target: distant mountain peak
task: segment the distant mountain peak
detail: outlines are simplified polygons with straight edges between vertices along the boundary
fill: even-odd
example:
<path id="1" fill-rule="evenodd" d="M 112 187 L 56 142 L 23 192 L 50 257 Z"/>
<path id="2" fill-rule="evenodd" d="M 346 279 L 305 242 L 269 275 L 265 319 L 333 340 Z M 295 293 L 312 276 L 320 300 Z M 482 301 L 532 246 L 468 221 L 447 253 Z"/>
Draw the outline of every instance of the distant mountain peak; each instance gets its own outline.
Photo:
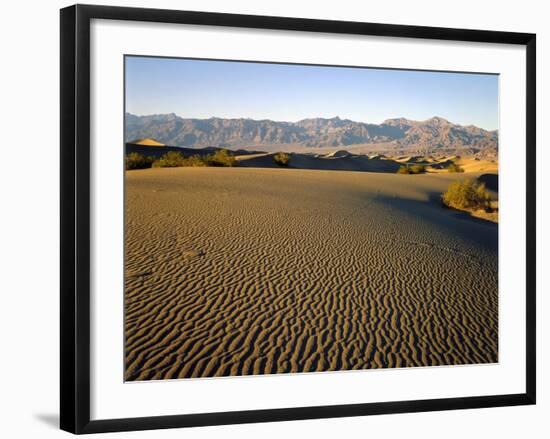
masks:
<path id="1" fill-rule="evenodd" d="M 422 122 L 402 117 L 399 118 L 395 118 L 387 119 L 381 124 L 391 125 L 389 126 L 412 126 Z"/>
<path id="2" fill-rule="evenodd" d="M 350 145 L 385 145 L 386 149 L 425 151 L 452 150 L 490 151 L 496 153 L 498 146 L 498 132 L 485 130 L 479 127 L 458 125 L 438 116 L 422 121 L 415 121 L 404 118 L 387 119 L 382 124 L 371 124 L 344 119 L 337 116 L 329 118 L 309 118 L 294 122 L 277 122 L 270 120 L 256 120 L 248 118 L 231 119 L 215 117 L 207 119 L 196 119 L 182 118 L 174 114 L 138 116 L 126 113 L 125 140 L 152 138 L 166 145 L 196 148 L 212 146 L 217 147 L 253 148 L 263 145 L 293 144 L 308 147 L 342 147 Z"/>
<path id="3" fill-rule="evenodd" d="M 431 124 L 446 125 L 453 125 L 446 119 L 438 116 L 434 116 L 427 120 L 426 121 L 426 122 Z"/>

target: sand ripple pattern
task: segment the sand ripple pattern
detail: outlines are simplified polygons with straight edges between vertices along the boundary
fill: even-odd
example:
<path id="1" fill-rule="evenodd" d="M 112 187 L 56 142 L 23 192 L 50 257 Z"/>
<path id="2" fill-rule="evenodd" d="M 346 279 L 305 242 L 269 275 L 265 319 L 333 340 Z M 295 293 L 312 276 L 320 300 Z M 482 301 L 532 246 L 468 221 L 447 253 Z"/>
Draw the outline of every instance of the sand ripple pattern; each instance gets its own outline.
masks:
<path id="1" fill-rule="evenodd" d="M 498 361 L 497 225 L 470 219 L 440 207 L 431 198 L 449 184 L 447 175 L 406 176 L 349 172 L 281 169 L 182 168 L 129 171 L 126 178 L 125 359 L 127 380 L 147 380 L 362 369 L 486 363 Z"/>

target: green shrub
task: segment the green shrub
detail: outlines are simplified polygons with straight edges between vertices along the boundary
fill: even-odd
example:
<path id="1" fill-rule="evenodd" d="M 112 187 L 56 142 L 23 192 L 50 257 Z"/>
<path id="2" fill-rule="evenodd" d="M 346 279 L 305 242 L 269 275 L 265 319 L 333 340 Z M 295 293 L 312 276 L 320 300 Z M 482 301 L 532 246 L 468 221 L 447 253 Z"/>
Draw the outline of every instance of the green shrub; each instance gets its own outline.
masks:
<path id="1" fill-rule="evenodd" d="M 397 171 L 398 174 L 418 174 L 425 173 L 426 171 L 426 166 L 424 165 L 415 164 L 410 166 L 404 165 L 400 166 L 398 170 Z"/>
<path id="2" fill-rule="evenodd" d="M 206 166 L 205 160 L 199 155 L 194 155 L 184 159 L 184 165 L 182 166 L 195 167 L 201 167 Z"/>
<path id="3" fill-rule="evenodd" d="M 475 210 L 482 209 L 486 211 L 489 211 L 491 207 L 491 197 L 485 186 L 485 184 L 475 180 L 468 179 L 466 180 L 453 182 L 442 196 L 442 200 L 445 205 L 452 208 Z"/>
<path id="4" fill-rule="evenodd" d="M 448 172 L 453 173 L 463 173 L 464 171 L 464 169 L 457 164 L 453 162 L 451 162 L 446 168 Z"/>
<path id="5" fill-rule="evenodd" d="M 125 158 L 125 170 L 142 169 L 151 168 L 153 161 L 151 158 L 135 152 L 130 152 Z"/>
<path id="6" fill-rule="evenodd" d="M 203 157 L 197 154 L 189 157 L 184 157 L 179 151 L 172 151 L 168 152 L 152 163 L 152 167 L 191 167 L 214 166 L 237 166 L 237 160 L 226 150 L 219 150 Z"/>
<path id="7" fill-rule="evenodd" d="M 280 152 L 273 156 L 274 162 L 280 166 L 288 166 L 290 161 L 290 156 L 288 153 Z"/>
<path id="8" fill-rule="evenodd" d="M 169 151 L 158 159 L 153 162 L 153 167 L 176 167 L 185 166 L 185 159 L 183 155 L 179 152 L 175 151 Z"/>
<path id="9" fill-rule="evenodd" d="M 224 166 L 231 167 L 237 165 L 237 161 L 234 156 L 230 154 L 227 150 L 219 150 L 207 156 L 206 156 L 204 160 L 207 166 Z"/>

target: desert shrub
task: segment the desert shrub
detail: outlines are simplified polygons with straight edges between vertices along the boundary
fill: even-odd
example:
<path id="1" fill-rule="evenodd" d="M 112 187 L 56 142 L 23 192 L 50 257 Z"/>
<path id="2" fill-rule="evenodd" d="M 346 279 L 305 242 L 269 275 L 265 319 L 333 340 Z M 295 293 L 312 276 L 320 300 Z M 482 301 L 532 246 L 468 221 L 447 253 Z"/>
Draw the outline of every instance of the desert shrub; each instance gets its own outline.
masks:
<path id="1" fill-rule="evenodd" d="M 460 173 L 464 172 L 464 169 L 457 164 L 453 162 L 451 162 L 446 168 L 448 172 L 453 173 Z"/>
<path id="2" fill-rule="evenodd" d="M 446 206 L 458 209 L 469 209 L 473 210 L 482 209 L 486 211 L 490 210 L 491 204 L 491 197 L 486 188 L 484 183 L 470 179 L 460 181 L 456 181 L 450 184 L 446 192 L 442 196 L 442 201 Z"/>
<path id="3" fill-rule="evenodd" d="M 199 167 L 206 166 L 206 163 L 204 159 L 199 155 L 194 155 L 184 159 L 184 163 L 183 166 L 195 167 Z"/>
<path id="4" fill-rule="evenodd" d="M 152 165 L 153 160 L 151 158 L 135 152 L 130 152 L 125 158 L 125 170 L 141 169 L 150 168 Z"/>
<path id="5" fill-rule="evenodd" d="M 185 166 L 185 159 L 183 155 L 179 152 L 175 151 L 169 151 L 158 159 L 153 162 L 153 167 L 176 167 Z"/>
<path id="6" fill-rule="evenodd" d="M 412 174 L 416 174 L 425 173 L 426 171 L 426 166 L 424 165 L 420 165 L 416 164 L 409 167 Z"/>
<path id="7" fill-rule="evenodd" d="M 190 167 L 213 166 L 237 166 L 237 160 L 226 150 L 219 150 L 211 154 L 205 156 L 195 155 L 188 157 L 184 157 L 179 151 L 172 151 L 168 152 L 158 159 L 153 162 L 152 167 Z"/>
<path id="8" fill-rule="evenodd" d="M 290 156 L 288 153 L 280 152 L 273 156 L 273 158 L 276 164 L 280 166 L 288 166 L 290 161 Z"/>
<path id="9" fill-rule="evenodd" d="M 404 165 L 400 166 L 398 170 L 397 171 L 398 174 L 418 174 L 425 173 L 426 171 L 426 166 L 424 165 L 420 165 L 416 164 L 414 165 L 408 166 Z"/>
<path id="10" fill-rule="evenodd" d="M 207 166 L 226 166 L 231 167 L 237 165 L 237 161 L 234 156 L 230 154 L 227 150 L 222 149 L 215 152 L 205 157 L 205 162 Z"/>

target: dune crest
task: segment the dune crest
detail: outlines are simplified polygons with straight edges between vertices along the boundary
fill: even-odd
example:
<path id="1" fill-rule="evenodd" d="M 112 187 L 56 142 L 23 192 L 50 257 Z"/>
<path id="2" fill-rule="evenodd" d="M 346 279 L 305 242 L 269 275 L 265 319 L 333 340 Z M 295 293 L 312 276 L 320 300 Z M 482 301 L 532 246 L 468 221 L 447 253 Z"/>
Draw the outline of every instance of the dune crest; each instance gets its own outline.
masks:
<path id="1" fill-rule="evenodd" d="M 152 138 L 141 138 L 143 139 L 139 139 L 129 142 L 128 143 L 136 145 L 144 146 L 161 147 L 167 146 L 166 145 Z"/>

